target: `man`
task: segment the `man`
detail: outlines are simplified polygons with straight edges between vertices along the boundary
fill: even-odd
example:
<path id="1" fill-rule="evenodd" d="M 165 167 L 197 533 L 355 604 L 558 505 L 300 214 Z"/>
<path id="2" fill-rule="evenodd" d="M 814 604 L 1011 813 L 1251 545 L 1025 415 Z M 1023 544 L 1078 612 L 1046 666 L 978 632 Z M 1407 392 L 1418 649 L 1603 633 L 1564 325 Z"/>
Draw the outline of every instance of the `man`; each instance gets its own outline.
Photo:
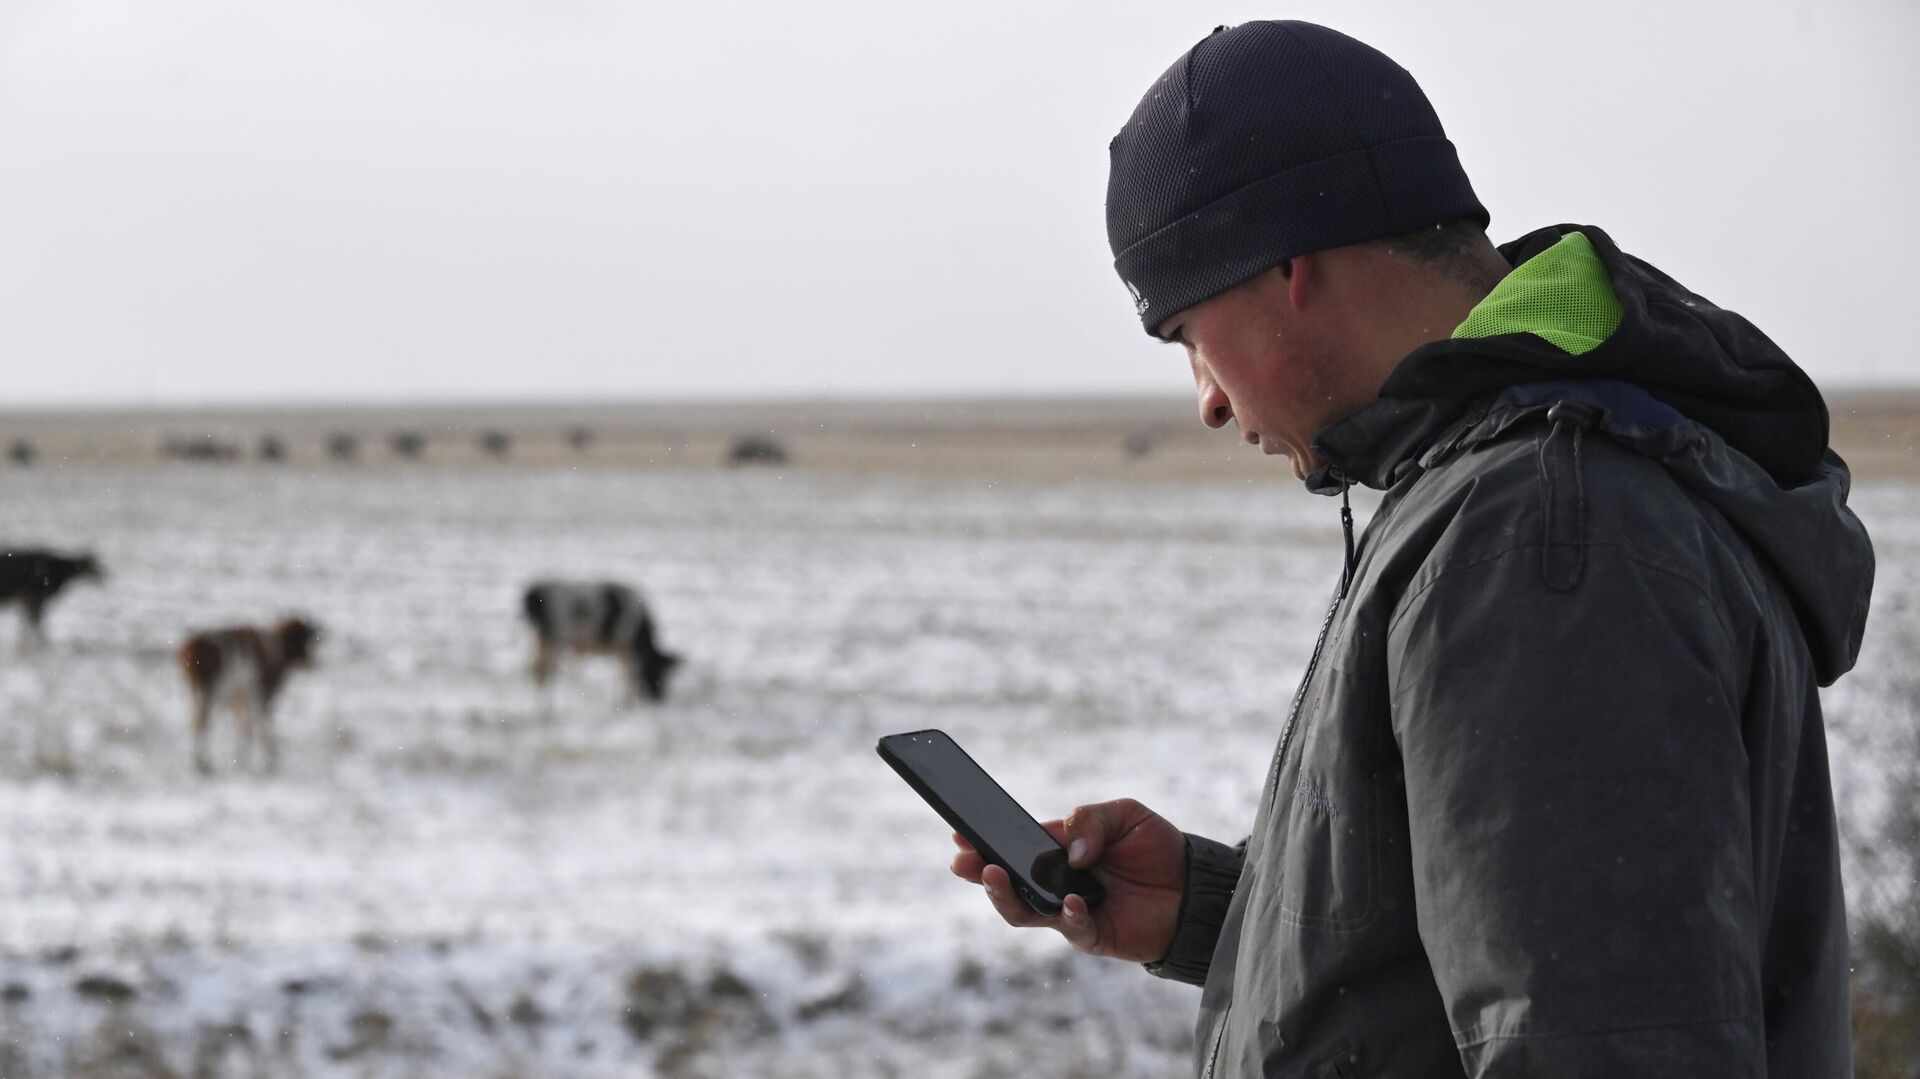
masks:
<path id="1" fill-rule="evenodd" d="M 1752 324 L 1690 292 L 1587 225 L 1547 227 L 1495 250 L 1482 233 L 1488 218 L 1412 76 L 1368 46 L 1313 24 L 1273 21 L 1214 32 L 1161 76 L 1112 145 L 1107 224 L 1117 263 L 1147 331 L 1187 350 L 1204 422 L 1291 458 L 1295 474 L 1323 494 L 1361 483 L 1384 494 L 1347 567 L 1290 711 L 1275 718 L 1276 753 L 1248 838 L 1235 846 L 1189 835 L 1131 800 L 1081 807 L 1051 828 L 1108 892 L 1097 911 L 1072 896 L 1060 917 L 1041 917 L 1014 896 L 1004 873 L 963 848 L 952 868 L 985 888 L 1009 923 L 1055 928 L 1081 951 L 1147 962 L 1155 973 L 1203 986 L 1196 1064 L 1202 1076 L 1848 1076 L 1848 946 L 1818 691 L 1851 667 L 1861 640 L 1874 563 L 1866 534 L 1845 504 L 1849 473 L 1827 446 L 1827 411 L 1810 380 Z"/>

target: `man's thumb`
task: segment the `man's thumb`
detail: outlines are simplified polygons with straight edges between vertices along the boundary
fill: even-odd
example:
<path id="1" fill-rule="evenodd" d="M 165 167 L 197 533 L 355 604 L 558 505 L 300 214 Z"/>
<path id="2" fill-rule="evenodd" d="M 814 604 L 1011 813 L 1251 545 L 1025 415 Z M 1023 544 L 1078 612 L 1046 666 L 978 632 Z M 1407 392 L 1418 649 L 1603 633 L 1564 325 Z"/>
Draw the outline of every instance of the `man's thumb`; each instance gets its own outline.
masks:
<path id="1" fill-rule="evenodd" d="M 1113 823 L 1112 803 L 1079 806 L 1068 814 L 1063 822 L 1068 841 L 1069 866 L 1083 868 L 1099 860 L 1104 851 Z"/>

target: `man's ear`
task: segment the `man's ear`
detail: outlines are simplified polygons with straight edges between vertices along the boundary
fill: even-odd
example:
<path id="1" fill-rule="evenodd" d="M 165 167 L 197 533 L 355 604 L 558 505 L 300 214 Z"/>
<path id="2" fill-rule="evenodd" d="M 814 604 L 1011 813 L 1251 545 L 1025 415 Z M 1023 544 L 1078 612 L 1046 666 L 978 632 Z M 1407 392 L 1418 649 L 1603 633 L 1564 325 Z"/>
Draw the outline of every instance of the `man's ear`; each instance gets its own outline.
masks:
<path id="1" fill-rule="evenodd" d="M 1282 275 L 1287 281 L 1289 305 L 1294 311 L 1303 310 L 1311 293 L 1315 291 L 1318 283 L 1319 262 L 1316 253 L 1305 253 L 1296 256 L 1281 265 Z"/>

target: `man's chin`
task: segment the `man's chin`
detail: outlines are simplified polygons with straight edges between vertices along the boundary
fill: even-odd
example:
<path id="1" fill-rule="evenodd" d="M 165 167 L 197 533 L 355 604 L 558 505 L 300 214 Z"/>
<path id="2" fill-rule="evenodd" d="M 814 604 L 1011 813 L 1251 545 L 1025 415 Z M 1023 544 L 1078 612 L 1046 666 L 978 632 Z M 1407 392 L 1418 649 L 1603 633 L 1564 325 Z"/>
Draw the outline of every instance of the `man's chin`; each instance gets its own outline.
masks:
<path id="1" fill-rule="evenodd" d="M 1304 480 L 1321 464 L 1313 454 L 1297 454 L 1285 443 L 1268 442 L 1263 439 L 1260 443 L 1260 448 L 1263 454 L 1284 456 L 1288 460 L 1296 479 Z"/>
<path id="2" fill-rule="evenodd" d="M 1309 453 L 1304 454 L 1292 452 L 1289 448 L 1283 447 L 1272 452 L 1280 453 L 1286 457 L 1297 480 L 1305 481 L 1323 464 L 1316 455 Z"/>

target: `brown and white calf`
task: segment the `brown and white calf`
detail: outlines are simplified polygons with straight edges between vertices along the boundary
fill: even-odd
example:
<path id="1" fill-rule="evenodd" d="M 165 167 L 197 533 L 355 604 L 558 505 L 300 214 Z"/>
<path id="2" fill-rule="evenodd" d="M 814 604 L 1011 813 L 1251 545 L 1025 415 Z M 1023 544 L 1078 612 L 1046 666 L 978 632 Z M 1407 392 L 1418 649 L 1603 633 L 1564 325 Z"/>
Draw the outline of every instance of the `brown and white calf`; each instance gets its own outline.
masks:
<path id="1" fill-rule="evenodd" d="M 208 751 L 208 731 L 211 709 L 217 704 L 227 704 L 238 722 L 237 764 L 245 768 L 257 743 L 264 747 L 264 769 L 270 773 L 278 769 L 278 743 L 272 724 L 272 706 L 292 670 L 312 666 L 320 629 L 309 621 L 296 617 L 285 619 L 270 628 L 242 626 L 195 633 L 183 643 L 177 656 L 192 695 L 193 754 L 195 766 L 203 775 L 212 772 Z"/>
<path id="2" fill-rule="evenodd" d="M 66 585 L 75 580 L 101 581 L 103 574 L 97 561 L 90 552 L 68 557 L 43 548 L 0 550 L 0 604 L 19 602 L 22 613 L 22 634 L 18 645 L 22 651 L 44 642 L 43 619 L 46 606 Z"/>

